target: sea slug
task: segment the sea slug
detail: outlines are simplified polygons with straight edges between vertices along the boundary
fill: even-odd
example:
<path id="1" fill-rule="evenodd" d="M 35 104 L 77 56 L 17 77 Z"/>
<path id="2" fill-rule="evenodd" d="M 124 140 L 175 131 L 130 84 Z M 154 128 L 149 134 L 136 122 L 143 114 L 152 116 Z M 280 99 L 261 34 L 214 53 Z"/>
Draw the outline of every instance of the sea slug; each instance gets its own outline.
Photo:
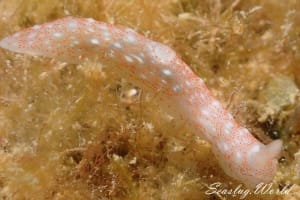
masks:
<path id="1" fill-rule="evenodd" d="M 101 62 L 115 67 L 122 75 L 142 88 L 154 92 L 160 91 L 163 108 L 174 115 L 179 120 L 186 120 L 194 133 L 211 144 L 212 150 L 226 174 L 250 187 L 262 182 L 267 183 L 272 181 L 276 172 L 277 160 L 282 148 L 282 140 L 276 140 L 266 146 L 253 137 L 247 129 L 237 124 L 232 116 L 213 96 L 204 83 L 180 58 L 172 49 L 165 45 L 148 39 L 129 28 L 108 24 L 91 19 L 67 17 L 52 22 L 34 26 L 19 32 L 0 41 L 0 47 L 14 52 L 44 56 L 71 63 L 78 63 L 85 59 L 92 59 L 97 58 Z"/>

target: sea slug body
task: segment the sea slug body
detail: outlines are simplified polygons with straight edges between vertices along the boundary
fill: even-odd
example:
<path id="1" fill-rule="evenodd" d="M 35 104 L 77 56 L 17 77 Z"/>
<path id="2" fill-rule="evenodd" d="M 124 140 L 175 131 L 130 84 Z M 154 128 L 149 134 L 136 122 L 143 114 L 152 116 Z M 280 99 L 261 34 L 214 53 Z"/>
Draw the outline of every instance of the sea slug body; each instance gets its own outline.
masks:
<path id="1" fill-rule="evenodd" d="M 71 63 L 78 63 L 85 59 L 99 58 L 100 62 L 116 66 L 122 75 L 128 78 L 142 88 L 155 92 L 159 90 L 163 96 L 162 101 L 164 108 L 174 114 L 178 119 L 182 118 L 187 121 L 193 132 L 210 143 L 214 153 L 224 171 L 230 176 L 244 183 L 249 187 L 253 187 L 257 184 L 262 182 L 267 183 L 273 180 L 276 171 L 277 161 L 282 145 L 282 141 L 276 140 L 266 146 L 253 137 L 247 129 L 242 127 L 235 122 L 232 116 L 213 96 L 207 88 L 201 78 L 195 75 L 191 69 L 182 61 L 172 49 L 160 43 L 152 41 L 130 29 L 100 22 L 90 19 L 67 17 L 56 21 L 32 27 L 19 32 L 0 41 L 0 46 L 11 51 L 33 55 L 40 55 L 53 58 Z"/>

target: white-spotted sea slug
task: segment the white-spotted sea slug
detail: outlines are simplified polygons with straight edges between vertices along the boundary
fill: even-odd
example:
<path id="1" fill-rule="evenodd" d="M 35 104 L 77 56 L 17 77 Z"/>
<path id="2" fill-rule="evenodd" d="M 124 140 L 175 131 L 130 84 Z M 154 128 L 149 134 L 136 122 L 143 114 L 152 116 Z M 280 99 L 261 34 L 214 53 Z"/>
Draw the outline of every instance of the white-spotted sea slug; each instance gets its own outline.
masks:
<path id="1" fill-rule="evenodd" d="M 71 63 L 78 63 L 85 59 L 91 59 L 98 58 L 102 63 L 116 66 L 122 75 L 142 88 L 155 92 L 159 90 L 162 95 L 161 102 L 165 109 L 175 115 L 178 120 L 183 119 L 188 123 L 194 133 L 210 143 L 214 154 L 225 172 L 230 176 L 244 183 L 249 187 L 253 187 L 257 184 L 262 182 L 267 183 L 272 181 L 276 172 L 277 160 L 282 148 L 282 140 L 277 140 L 267 145 L 262 144 L 246 129 L 237 124 L 230 113 L 215 99 L 204 83 L 179 57 L 172 49 L 160 43 L 150 40 L 130 29 L 100 22 L 90 19 L 67 17 L 56 21 L 32 27 L 16 33 L 0 41 L 0 47 L 14 52 L 44 56 Z"/>

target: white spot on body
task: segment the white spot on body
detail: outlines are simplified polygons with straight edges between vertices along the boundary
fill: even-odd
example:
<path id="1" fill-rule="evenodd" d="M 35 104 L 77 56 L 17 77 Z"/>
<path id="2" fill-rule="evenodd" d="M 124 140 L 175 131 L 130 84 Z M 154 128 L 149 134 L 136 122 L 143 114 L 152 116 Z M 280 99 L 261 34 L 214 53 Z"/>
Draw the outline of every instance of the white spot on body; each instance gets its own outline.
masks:
<path id="1" fill-rule="evenodd" d="M 96 38 L 92 38 L 91 40 L 90 38 L 90 43 L 94 45 L 99 45 L 100 43 L 98 39 Z"/>
<path id="2" fill-rule="evenodd" d="M 213 100 L 211 103 L 212 108 L 213 107 L 217 110 L 222 109 L 222 105 L 216 100 Z"/>
<path id="3" fill-rule="evenodd" d="M 127 36 L 126 34 L 124 38 L 126 42 L 132 44 L 136 43 L 136 39 L 135 35 L 131 34 L 133 33 L 128 33 Z"/>
<path id="4" fill-rule="evenodd" d="M 40 28 L 40 26 L 39 25 L 35 25 L 31 28 L 35 30 L 41 29 Z"/>
<path id="5" fill-rule="evenodd" d="M 73 36 L 71 36 L 70 39 L 71 39 L 70 44 L 71 47 L 73 47 L 80 44 L 80 41 L 77 40 L 77 37 Z"/>
<path id="6" fill-rule="evenodd" d="M 174 92 L 180 92 L 181 91 L 181 87 L 180 86 L 176 84 L 177 85 L 174 85 L 172 89 L 173 89 Z"/>
<path id="7" fill-rule="evenodd" d="M 92 18 L 87 18 L 87 20 L 86 18 L 87 22 L 92 23 L 97 22 Z"/>
<path id="8" fill-rule="evenodd" d="M 132 63 L 134 62 L 133 58 L 131 56 L 127 55 L 124 56 L 124 57 L 127 62 Z"/>
<path id="9" fill-rule="evenodd" d="M 144 64 L 144 59 L 141 57 L 137 55 L 132 55 L 132 57 L 136 59 L 140 64 Z"/>
<path id="10" fill-rule="evenodd" d="M 219 148 L 221 152 L 226 153 L 228 153 L 229 149 L 230 151 L 230 146 L 225 142 L 221 140 L 219 141 L 218 142 L 218 148 Z"/>
<path id="11" fill-rule="evenodd" d="M 174 51 L 168 47 L 159 43 L 155 42 L 149 42 L 147 45 L 147 50 L 151 57 L 152 57 L 153 61 L 159 62 L 163 64 L 170 64 L 171 61 L 175 59 L 176 55 Z"/>
<path id="12" fill-rule="evenodd" d="M 165 79 L 161 79 L 161 82 L 166 85 L 168 83 Z"/>
<path id="13" fill-rule="evenodd" d="M 264 159 L 266 158 L 262 156 L 264 155 L 258 155 L 261 153 L 259 153 L 261 149 L 261 148 L 260 144 L 256 143 L 255 143 L 248 149 L 247 150 L 247 159 L 250 165 L 254 167 L 255 168 L 257 167 L 257 163 L 263 159 Z"/>
<path id="14" fill-rule="evenodd" d="M 56 32 L 52 34 L 54 35 L 53 36 L 56 38 L 60 38 L 64 35 L 60 32 Z"/>
<path id="15" fill-rule="evenodd" d="M 199 122 L 202 126 L 207 132 L 207 133 L 212 135 L 216 135 L 217 131 L 216 128 L 212 122 L 208 119 L 204 117 L 199 117 L 198 120 Z"/>
<path id="16" fill-rule="evenodd" d="M 163 74 L 164 75 L 168 77 L 171 77 L 172 76 L 172 72 L 168 69 L 162 69 L 161 71 Z"/>
<path id="17" fill-rule="evenodd" d="M 99 28 L 99 29 L 104 31 L 108 31 L 108 29 L 107 25 L 103 24 L 97 24 L 97 28 Z"/>
<path id="18" fill-rule="evenodd" d="M 205 116 L 206 117 L 210 116 L 210 110 L 206 107 L 201 107 L 200 110 L 201 115 Z"/>
<path id="19" fill-rule="evenodd" d="M 188 80 L 186 80 L 185 83 L 187 86 L 191 86 L 191 82 Z"/>
<path id="20" fill-rule="evenodd" d="M 255 144 L 249 149 L 249 153 L 251 154 L 256 153 L 260 151 L 260 145 L 256 144 Z"/>
<path id="21" fill-rule="evenodd" d="M 77 22 L 73 21 L 69 23 L 68 26 L 72 32 L 73 31 L 78 27 L 78 26 Z"/>
<path id="22" fill-rule="evenodd" d="M 81 43 L 77 40 L 73 40 L 75 41 L 71 41 L 73 42 L 69 45 L 72 47 L 73 47 L 80 44 Z"/>
<path id="23" fill-rule="evenodd" d="M 113 47 L 118 49 L 122 49 L 124 47 L 120 44 L 122 43 L 116 42 L 115 41 L 112 45 Z"/>
<path id="24" fill-rule="evenodd" d="M 233 156 L 235 156 L 233 158 L 235 162 L 240 163 L 241 163 L 242 159 L 242 153 L 239 151 L 235 151 Z"/>
<path id="25" fill-rule="evenodd" d="M 227 123 L 225 120 L 223 127 L 223 133 L 226 135 L 230 135 L 231 134 L 233 130 L 232 129 L 234 125 L 233 124 L 231 121 L 227 121 Z"/>
<path id="26" fill-rule="evenodd" d="M 107 41 L 111 39 L 111 34 L 108 32 L 106 31 L 102 33 L 102 35 L 103 39 Z"/>

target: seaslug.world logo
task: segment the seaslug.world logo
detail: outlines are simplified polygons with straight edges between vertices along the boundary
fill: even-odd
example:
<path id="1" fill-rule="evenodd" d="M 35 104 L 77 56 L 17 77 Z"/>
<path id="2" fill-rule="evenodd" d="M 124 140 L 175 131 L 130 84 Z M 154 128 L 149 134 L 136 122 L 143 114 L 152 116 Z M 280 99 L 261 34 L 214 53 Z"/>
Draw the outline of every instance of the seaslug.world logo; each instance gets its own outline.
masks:
<path id="1" fill-rule="evenodd" d="M 286 185 L 282 188 L 280 189 L 273 187 L 273 183 L 268 184 L 262 183 L 258 184 L 253 190 L 245 188 L 243 188 L 242 184 L 240 184 L 233 188 L 224 188 L 221 182 L 216 182 L 209 185 L 207 185 L 207 189 L 205 192 L 206 195 L 211 195 L 215 194 L 215 195 L 224 197 L 227 196 L 237 197 L 240 199 L 244 199 L 249 195 L 253 194 L 254 195 L 285 195 L 289 194 L 293 187 L 293 185 Z"/>

